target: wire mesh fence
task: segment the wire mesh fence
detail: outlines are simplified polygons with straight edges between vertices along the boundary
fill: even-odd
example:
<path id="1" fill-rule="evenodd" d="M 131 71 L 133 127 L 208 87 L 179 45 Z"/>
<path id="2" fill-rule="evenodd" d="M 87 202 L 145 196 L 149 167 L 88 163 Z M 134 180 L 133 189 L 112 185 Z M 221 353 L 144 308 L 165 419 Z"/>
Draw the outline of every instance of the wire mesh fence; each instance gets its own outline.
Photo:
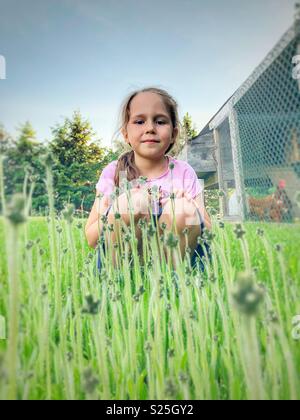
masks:
<path id="1" fill-rule="evenodd" d="M 274 222 L 293 222 L 299 220 L 300 216 L 299 202 L 300 190 L 300 78 L 295 70 L 300 54 L 300 39 L 299 20 L 295 25 L 284 35 L 267 57 L 229 101 L 211 123 L 218 148 L 218 177 L 220 189 L 224 190 L 224 196 L 222 200 L 222 208 L 223 216 L 238 216 L 244 219 L 258 220 Z"/>

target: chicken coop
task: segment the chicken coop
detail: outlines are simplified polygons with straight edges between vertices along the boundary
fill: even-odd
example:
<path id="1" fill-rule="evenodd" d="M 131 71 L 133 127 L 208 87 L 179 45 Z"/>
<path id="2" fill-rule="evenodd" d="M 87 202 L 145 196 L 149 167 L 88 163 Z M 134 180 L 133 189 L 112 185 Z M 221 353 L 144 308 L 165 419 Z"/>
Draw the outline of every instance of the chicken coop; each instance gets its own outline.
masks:
<path id="1" fill-rule="evenodd" d="M 220 200 L 222 216 L 229 220 L 259 220 L 279 223 L 298 221 L 300 216 L 300 75 L 296 68 L 297 58 L 300 63 L 300 20 L 296 18 L 296 23 L 287 31 L 263 61 L 243 84 L 215 115 L 198 137 L 202 138 L 206 137 L 216 160 L 215 170 L 216 180 L 221 191 Z M 213 163 L 211 162 L 209 176 L 213 176 Z M 200 153 L 190 153 L 196 157 Z M 193 150 L 193 141 L 190 146 Z"/>

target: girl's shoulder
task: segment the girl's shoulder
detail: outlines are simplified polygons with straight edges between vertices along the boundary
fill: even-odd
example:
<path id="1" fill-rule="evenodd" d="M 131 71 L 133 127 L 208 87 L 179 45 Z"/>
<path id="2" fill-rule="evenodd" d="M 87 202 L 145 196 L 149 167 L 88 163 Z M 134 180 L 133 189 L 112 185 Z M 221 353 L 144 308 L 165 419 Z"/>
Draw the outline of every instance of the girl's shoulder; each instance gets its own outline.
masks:
<path id="1" fill-rule="evenodd" d="M 179 159 L 174 158 L 171 156 L 169 156 L 170 160 L 170 163 L 174 163 L 175 167 L 174 166 L 174 170 L 177 170 L 181 172 L 184 171 L 191 171 L 193 172 L 194 170 L 191 165 L 187 162 Z"/>
<path id="2" fill-rule="evenodd" d="M 106 175 L 113 174 L 115 172 L 117 165 L 118 161 L 116 160 L 111 162 L 105 167 L 104 168 L 102 172 L 106 174 Z"/>

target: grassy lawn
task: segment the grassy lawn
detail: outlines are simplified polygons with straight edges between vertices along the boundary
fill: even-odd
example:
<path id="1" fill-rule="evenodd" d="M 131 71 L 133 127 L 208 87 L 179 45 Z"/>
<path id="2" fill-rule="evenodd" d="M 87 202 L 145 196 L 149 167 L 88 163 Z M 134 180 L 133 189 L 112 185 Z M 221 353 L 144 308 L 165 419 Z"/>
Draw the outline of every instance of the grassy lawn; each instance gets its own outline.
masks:
<path id="1" fill-rule="evenodd" d="M 120 270 L 115 270 L 109 262 L 109 253 L 100 276 L 96 270 L 96 252 L 88 248 L 84 235 L 84 221 L 74 220 L 71 224 L 61 218 L 52 221 L 41 218 L 30 218 L 17 235 L 0 220 L 0 313 L 6 320 L 9 339 L 0 341 L 0 398 L 41 399 L 299 399 L 300 342 L 295 335 L 294 317 L 300 314 L 300 269 L 299 265 L 300 225 L 284 225 L 249 223 L 243 224 L 244 232 L 236 231 L 236 225 L 225 224 L 224 228 L 215 220 L 213 230 L 215 237 L 211 239 L 212 261 L 206 264 L 205 272 L 190 267 L 188 258 L 175 270 L 165 262 L 161 265 L 157 256 L 159 241 L 144 228 L 147 252 L 145 264 L 141 267 L 135 254 L 129 254 L 126 239 L 123 244 Z"/>

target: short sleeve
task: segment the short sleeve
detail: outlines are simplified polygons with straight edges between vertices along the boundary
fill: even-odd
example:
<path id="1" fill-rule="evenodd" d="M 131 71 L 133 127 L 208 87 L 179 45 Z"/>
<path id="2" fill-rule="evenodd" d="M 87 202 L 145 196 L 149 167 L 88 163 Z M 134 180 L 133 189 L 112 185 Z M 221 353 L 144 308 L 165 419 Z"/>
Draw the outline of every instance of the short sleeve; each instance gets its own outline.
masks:
<path id="1" fill-rule="evenodd" d="M 110 196 L 115 190 L 114 178 L 115 174 L 116 166 L 116 161 L 112 162 L 104 168 L 102 172 L 98 182 L 96 186 L 97 193 L 102 193 L 106 196 L 110 197 Z"/>
<path id="2" fill-rule="evenodd" d="M 184 188 L 185 192 L 191 195 L 191 196 L 194 200 L 198 195 L 203 193 L 204 189 L 204 184 L 203 180 L 199 180 L 195 171 L 188 163 L 184 173 L 184 181 L 183 179 Z"/>

